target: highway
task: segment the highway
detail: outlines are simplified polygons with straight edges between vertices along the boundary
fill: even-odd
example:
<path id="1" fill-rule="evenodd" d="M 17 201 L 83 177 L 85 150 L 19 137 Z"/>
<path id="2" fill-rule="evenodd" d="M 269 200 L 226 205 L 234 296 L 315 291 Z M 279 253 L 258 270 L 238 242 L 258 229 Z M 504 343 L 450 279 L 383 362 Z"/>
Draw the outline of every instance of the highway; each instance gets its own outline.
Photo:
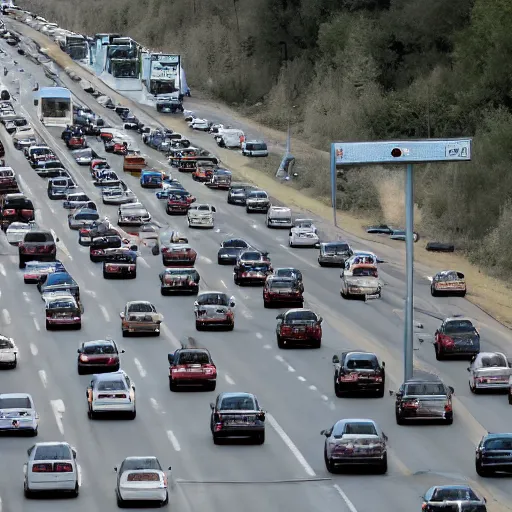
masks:
<path id="1" fill-rule="evenodd" d="M 509 478 L 481 479 L 474 471 L 474 447 L 486 431 L 510 431 L 512 409 L 503 395 L 471 395 L 465 361 L 436 362 L 432 344 L 433 334 L 442 317 L 460 313 L 474 319 L 482 337 L 482 349 L 509 352 L 510 332 L 462 298 L 431 298 L 425 273 L 419 272 L 415 277 L 417 333 L 415 364 L 416 370 L 434 372 L 455 389 L 453 426 L 396 426 L 393 397 L 336 399 L 333 388 L 332 355 L 348 348 L 374 351 L 386 364 L 388 389 L 397 389 L 402 380 L 402 359 L 404 274 L 401 251 L 372 245 L 347 236 L 354 249 L 372 249 L 387 261 L 379 269 L 384 285 L 382 299 L 365 302 L 341 299 L 339 292 L 339 269 L 318 267 L 316 250 L 287 248 L 287 231 L 266 229 L 263 215 L 246 215 L 245 209 L 226 204 L 226 192 L 213 191 L 174 170 L 174 174 L 198 200 L 217 206 L 216 229 L 205 231 L 187 229 L 185 217 L 169 217 L 152 191 L 141 190 L 136 177 L 123 176 L 161 226 L 170 226 L 186 234 L 199 256 L 196 266 L 201 276 L 201 290 L 225 290 L 237 300 L 234 332 L 197 332 L 194 326 L 193 297 L 161 297 L 158 278 L 162 259 L 141 246 L 137 280 L 104 281 L 100 265 L 89 262 L 88 249 L 78 246 L 77 233 L 69 230 L 62 202 L 46 199 L 46 181 L 37 177 L 20 152 L 13 149 L 4 130 L 0 128 L 6 151 L 6 162 L 19 174 L 24 192 L 35 202 L 37 222 L 59 236 L 58 256 L 79 284 L 85 308 L 82 331 L 45 332 L 43 303 L 34 285 L 24 285 L 17 263 L 17 251 L 0 238 L 0 332 L 13 337 L 21 350 L 18 369 L 0 372 L 1 392 L 31 392 L 41 417 L 38 438 L 0 437 L 3 470 L 0 476 L 0 495 L 3 511 L 115 511 L 115 466 L 130 455 L 156 455 L 164 466 L 172 466 L 170 508 L 185 512 L 202 509 L 235 512 L 242 508 L 248 512 L 292 510 L 300 512 L 315 510 L 345 512 L 410 512 L 421 508 L 421 495 L 432 485 L 466 481 L 487 497 L 490 511 L 512 510 Z M 234 286 L 231 267 L 217 266 L 216 257 L 220 241 L 230 236 L 243 237 L 254 246 L 269 251 L 274 267 L 295 266 L 304 272 L 306 305 L 324 317 L 322 349 L 277 350 L 275 335 L 277 309 L 263 309 L 261 288 Z M 121 356 L 122 367 L 136 383 L 138 417 L 134 420 L 87 420 L 85 390 L 90 378 L 76 374 L 76 351 L 80 341 L 111 337 L 127 352 Z M 353 417 L 375 419 L 389 437 L 389 474 L 329 474 L 324 467 L 322 429 L 330 427 L 337 419 Z M 81 472 L 81 497 L 61 503 L 49 500 L 24 500 L 22 467 L 33 441 L 65 440 L 77 448 Z M 259 447 L 236 441 L 214 446 L 209 429 L 209 404 L 221 391 L 246 391 L 255 393 L 268 414 L 266 443 Z M 219 370 L 217 392 L 169 392 L 167 354 L 184 344 L 208 347 Z M 84 190 L 100 205 L 100 211 L 115 220 L 117 208 L 101 205 L 98 191 L 90 181 L 88 167 L 77 167 L 60 139 L 60 128 L 43 128 L 35 116 L 30 80 L 21 80 L 21 105 L 26 116 L 62 160 Z M 165 317 L 161 338 L 122 338 L 119 314 L 128 300 L 150 300 Z M 63 82 L 84 102 L 113 125 L 121 126 L 117 116 L 99 105 L 62 73 Z M 39 67 L 18 55 L 2 41 L 2 45 L 41 86 L 50 84 Z M 139 138 L 138 145 L 154 167 L 162 167 L 163 155 L 144 146 Z M 216 146 L 209 135 L 191 134 L 193 143 Z M 111 166 L 122 175 L 122 157 L 107 155 Z M 103 154 L 102 144 L 89 137 L 90 147 Z M 147 110 L 134 112 L 146 123 Z"/>

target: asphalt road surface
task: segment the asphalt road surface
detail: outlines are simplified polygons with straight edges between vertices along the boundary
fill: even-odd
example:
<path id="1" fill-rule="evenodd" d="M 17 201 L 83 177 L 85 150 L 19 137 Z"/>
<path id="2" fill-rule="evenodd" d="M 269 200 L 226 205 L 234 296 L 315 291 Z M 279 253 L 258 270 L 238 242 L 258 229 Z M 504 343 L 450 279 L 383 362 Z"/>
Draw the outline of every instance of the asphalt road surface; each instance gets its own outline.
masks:
<path id="1" fill-rule="evenodd" d="M 169 217 L 152 191 L 141 190 L 136 177 L 123 176 L 161 226 L 169 226 L 184 232 L 199 255 L 196 266 L 201 276 L 201 290 L 221 290 L 233 295 L 237 300 L 235 328 L 232 332 L 196 332 L 193 311 L 194 297 L 161 297 L 158 276 L 162 268 L 161 258 L 142 246 L 136 280 L 104 281 L 100 265 L 89 262 L 88 249 L 78 246 L 77 233 L 68 229 L 66 214 L 60 202 L 47 199 L 45 181 L 37 176 L 19 151 L 14 150 L 5 131 L 0 127 L 7 163 L 18 173 L 23 190 L 35 202 L 37 222 L 59 236 L 58 255 L 80 286 L 85 309 L 82 331 L 45 331 L 43 303 L 34 285 L 24 285 L 17 264 L 17 251 L 0 238 L 0 322 L 2 333 L 13 337 L 21 350 L 18 369 L 0 372 L 0 391 L 32 393 L 41 418 L 37 441 L 65 440 L 77 448 L 81 472 L 80 498 L 57 503 L 53 500 L 24 500 L 22 467 L 33 438 L 0 437 L 1 462 L 0 495 L 3 512 L 116 510 L 114 468 L 128 455 L 156 455 L 164 466 L 170 466 L 170 507 L 177 511 L 207 510 L 228 512 L 323 511 L 350 512 L 410 512 L 421 508 L 421 495 L 432 485 L 467 481 L 488 498 L 489 510 L 509 510 L 512 497 L 509 478 L 480 479 L 474 471 L 474 449 L 484 432 L 510 431 L 512 409 L 503 395 L 471 395 L 468 385 L 467 361 L 436 362 L 432 336 L 442 317 L 460 313 L 472 317 L 481 333 L 483 350 L 509 351 L 510 333 L 463 298 L 431 298 L 426 275 L 416 274 L 416 322 L 421 323 L 415 345 L 415 370 L 434 372 L 455 389 L 453 426 L 396 426 L 393 398 L 335 398 L 331 357 L 345 348 L 375 351 L 386 363 L 388 388 L 397 389 L 402 379 L 403 297 L 405 289 L 401 251 L 370 246 L 353 238 L 349 240 L 355 249 L 373 249 L 387 261 L 379 269 L 384 283 L 382 299 L 365 302 L 341 299 L 339 291 L 339 269 L 319 268 L 316 249 L 288 249 L 286 231 L 266 229 L 263 215 L 246 215 L 245 209 L 226 204 L 226 193 L 211 190 L 176 171 L 172 171 L 198 200 L 218 207 L 214 230 L 188 230 L 185 217 Z M 274 267 L 295 266 L 303 270 L 306 304 L 324 317 L 322 349 L 279 350 L 276 345 L 275 318 L 279 311 L 263 309 L 261 288 L 234 286 L 231 267 L 219 267 L 216 260 L 219 243 L 229 236 L 243 237 L 254 246 L 269 251 Z M 167 355 L 183 344 L 209 348 L 219 371 L 217 391 L 246 391 L 255 393 L 268 414 L 266 443 L 261 447 L 238 442 L 214 446 L 209 429 L 209 405 L 216 392 L 169 392 Z M 87 420 L 85 390 L 90 378 L 76 374 L 76 352 L 80 341 L 113 337 L 126 352 L 121 357 L 122 367 L 136 383 L 138 417 L 134 420 Z M 322 431 L 340 418 L 374 418 L 389 437 L 388 475 L 352 474 L 329 475 L 324 466 Z M 24 72 L 12 70 L 21 80 L 21 110 L 67 166 L 80 186 L 101 205 L 99 192 L 91 183 L 88 168 L 75 165 L 60 138 L 60 129 L 43 127 L 35 117 L 30 80 L 49 85 L 40 67 L 19 56 L 2 41 L 0 45 L 18 61 Z M 128 300 L 150 300 L 165 317 L 160 338 L 122 338 L 119 314 Z M 113 125 L 122 126 L 117 116 L 99 105 L 66 77 L 62 80 L 84 101 Z M 163 155 L 144 147 L 139 138 L 138 145 L 155 167 L 167 167 Z M 192 141 L 205 146 L 215 144 L 206 134 L 193 135 Z M 107 155 L 111 166 L 122 175 L 122 157 Z M 100 212 L 116 220 L 116 207 L 100 206 Z M 102 144 L 90 138 L 90 146 L 103 154 Z M 148 115 L 136 111 L 144 122 Z"/>

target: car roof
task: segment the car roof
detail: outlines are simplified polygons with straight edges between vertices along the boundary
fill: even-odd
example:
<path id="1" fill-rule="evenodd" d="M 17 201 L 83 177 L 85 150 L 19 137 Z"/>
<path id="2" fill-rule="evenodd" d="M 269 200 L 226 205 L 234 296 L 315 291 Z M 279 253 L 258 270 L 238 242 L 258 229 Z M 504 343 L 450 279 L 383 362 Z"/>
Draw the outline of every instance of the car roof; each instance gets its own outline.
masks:
<path id="1" fill-rule="evenodd" d="M 184 347 L 180 349 L 179 348 L 180 352 L 200 353 L 207 353 L 209 356 L 210 354 L 210 353 L 208 349 L 204 348 L 196 348 Z"/>
<path id="2" fill-rule="evenodd" d="M 377 425 L 376 421 L 372 419 L 364 418 L 346 418 L 339 420 L 336 422 L 337 424 L 342 423 L 369 423 L 375 425 Z"/>
<path id="3" fill-rule="evenodd" d="M 440 377 L 434 374 L 427 374 L 423 377 L 418 377 L 406 380 L 404 384 L 415 384 L 430 383 L 428 382 L 434 383 L 438 383 L 443 384 L 443 382 L 440 378 Z"/>
<path id="4" fill-rule="evenodd" d="M 203 295 L 210 294 L 218 294 L 227 296 L 228 294 L 224 292 L 212 290 L 213 291 L 208 291 L 202 292 L 198 295 L 199 297 Z"/>
<path id="5" fill-rule="evenodd" d="M 158 458 L 155 456 L 128 456 L 130 457 L 126 457 L 123 461 L 140 460 L 145 460 L 150 459 L 157 460 L 158 462 Z"/>
<path id="6" fill-rule="evenodd" d="M 128 301 L 126 304 L 126 306 L 129 306 L 139 304 L 144 304 L 152 306 L 154 305 L 151 302 L 147 301 L 137 300 L 139 301 Z"/>
<path id="7" fill-rule="evenodd" d="M 316 315 L 312 310 L 305 308 L 293 308 L 286 311 L 285 314 L 286 315 L 290 313 L 297 312 L 310 312 L 315 314 Z"/>
<path id="8" fill-rule="evenodd" d="M 197 270 L 193 267 L 166 267 L 165 269 L 164 267 L 164 272 L 171 271 L 177 271 L 185 273 L 188 273 L 196 271 L 197 273 Z M 215 293 L 213 292 L 202 292 L 205 293 Z"/>
<path id="9" fill-rule="evenodd" d="M 7 398 L 30 398 L 33 402 L 31 394 L 26 393 L 1 393 L 0 395 L 0 399 Z"/>
<path id="10" fill-rule="evenodd" d="M 251 393 L 243 392 L 224 392 L 219 394 L 219 398 L 225 398 L 240 397 L 255 398 L 255 395 Z"/>
<path id="11" fill-rule="evenodd" d="M 120 371 L 108 373 L 104 373 L 94 374 L 94 376 L 95 380 L 102 381 L 113 381 L 119 379 L 120 377 L 124 378 L 128 375 L 122 370 L 120 370 Z"/>
<path id="12" fill-rule="evenodd" d="M 83 346 L 92 346 L 109 345 L 113 345 L 115 344 L 114 340 L 109 339 L 106 339 L 102 340 L 91 340 L 83 342 Z"/>
<path id="13" fill-rule="evenodd" d="M 355 350 L 351 351 L 346 351 L 341 353 L 344 354 L 347 356 L 353 356 L 368 355 L 377 357 L 375 353 L 362 350 Z"/>
<path id="14" fill-rule="evenodd" d="M 462 317 L 464 316 L 458 317 L 458 316 L 456 317 L 449 317 L 445 318 L 444 322 L 459 321 L 466 321 L 472 323 L 473 323 L 471 319 L 467 317 Z"/>
<path id="15" fill-rule="evenodd" d="M 70 447 L 70 444 L 64 441 L 54 441 L 52 442 L 38 442 L 34 445 L 36 448 L 40 446 L 59 446 L 64 445 L 68 447 Z"/>

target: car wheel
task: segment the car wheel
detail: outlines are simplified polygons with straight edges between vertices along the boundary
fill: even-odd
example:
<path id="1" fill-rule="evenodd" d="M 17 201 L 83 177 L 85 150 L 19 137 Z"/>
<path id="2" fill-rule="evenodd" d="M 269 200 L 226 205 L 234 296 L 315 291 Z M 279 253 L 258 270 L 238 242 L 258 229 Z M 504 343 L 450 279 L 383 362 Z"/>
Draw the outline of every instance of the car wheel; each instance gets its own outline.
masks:
<path id="1" fill-rule="evenodd" d="M 37 437 L 38 433 L 38 427 L 35 428 L 29 431 L 30 438 L 31 437 Z"/>
<path id="2" fill-rule="evenodd" d="M 33 495 L 29 488 L 28 487 L 27 483 L 25 480 L 24 487 L 24 494 L 25 498 L 30 499 L 31 499 Z"/>
<path id="3" fill-rule="evenodd" d="M 314 341 L 312 347 L 313 345 L 313 348 L 317 349 L 321 348 L 321 340 L 318 340 Z"/>
<path id="4" fill-rule="evenodd" d="M 255 440 L 256 444 L 261 445 L 263 445 L 265 441 L 265 432 L 263 432 L 259 434 L 255 437 Z"/>
<path id="5" fill-rule="evenodd" d="M 82 366 L 78 365 L 77 366 L 77 371 L 79 375 L 83 375 L 87 373 L 86 372 L 84 368 Z"/>
<path id="6" fill-rule="evenodd" d="M 19 260 L 19 268 L 22 269 L 26 267 L 25 262 L 24 257 L 23 259 L 20 255 Z"/>
<path id="7" fill-rule="evenodd" d="M 136 414 L 136 410 L 135 407 L 133 411 L 129 413 L 129 418 L 130 420 L 134 420 L 136 418 L 137 412 Z"/>
<path id="8" fill-rule="evenodd" d="M 336 473 L 335 465 L 333 464 L 332 459 L 331 459 L 328 457 L 326 452 L 324 448 L 324 460 L 327 471 L 332 474 Z"/>
<path id="9" fill-rule="evenodd" d="M 470 391 L 474 394 L 478 394 L 479 391 L 477 387 L 469 381 L 469 385 Z"/>
<path id="10" fill-rule="evenodd" d="M 216 381 L 212 382 L 209 382 L 205 387 L 206 390 L 209 391 L 215 391 L 216 387 Z"/>
<path id="11" fill-rule="evenodd" d="M 196 330 L 198 331 L 202 331 L 203 329 L 203 325 L 199 322 L 196 321 Z"/>
<path id="12" fill-rule="evenodd" d="M 289 247 L 293 247 L 293 243 L 290 237 L 289 239 Z"/>
<path id="13" fill-rule="evenodd" d="M 89 419 L 91 420 L 95 419 L 95 414 L 93 410 L 92 411 L 92 407 L 90 407 L 88 408 L 88 412 L 87 414 Z"/>
<path id="14" fill-rule="evenodd" d="M 167 296 L 167 291 L 165 287 L 161 287 L 161 295 L 163 296 Z"/>
<path id="15" fill-rule="evenodd" d="M 104 271 L 103 272 L 103 278 L 106 279 L 110 279 L 110 277 L 108 273 Z"/>
<path id="16" fill-rule="evenodd" d="M 388 469 L 387 456 L 388 455 L 385 455 L 382 461 L 379 465 L 377 470 L 378 474 L 386 474 Z"/>
<path id="17" fill-rule="evenodd" d="M 138 272 L 134 271 L 133 272 L 130 277 L 132 278 L 130 279 L 136 279 L 137 275 L 137 273 Z"/>
<path id="18" fill-rule="evenodd" d="M 404 420 L 401 414 L 400 414 L 397 410 L 395 414 L 396 418 L 396 421 L 397 425 L 404 425 Z"/>
<path id="19" fill-rule="evenodd" d="M 217 434 L 216 433 L 212 433 L 213 443 L 216 445 L 220 444 L 219 443 L 219 438 Z"/>
<path id="20" fill-rule="evenodd" d="M 72 497 L 77 498 L 79 495 L 79 488 L 78 481 L 75 486 L 75 488 L 72 492 Z"/>
<path id="21" fill-rule="evenodd" d="M 117 498 L 117 505 L 119 508 L 123 508 L 125 507 L 125 503 L 124 500 L 122 500 L 118 495 Z"/>
<path id="22" fill-rule="evenodd" d="M 476 473 L 481 477 L 488 477 L 492 475 L 493 471 L 483 467 L 480 461 L 476 461 L 475 466 Z"/>
<path id="23" fill-rule="evenodd" d="M 233 331 L 234 327 L 234 322 L 230 324 L 227 327 L 227 331 Z"/>
<path id="24" fill-rule="evenodd" d="M 509 392 L 508 397 L 508 401 L 509 405 L 512 405 L 512 396 Z"/>
<path id="25" fill-rule="evenodd" d="M 444 423 L 447 425 L 452 425 L 453 423 L 453 415 L 449 415 L 451 416 L 446 417 Z"/>
<path id="26" fill-rule="evenodd" d="M 444 357 L 442 352 L 439 348 L 438 345 L 435 345 L 435 350 L 436 360 L 441 361 L 445 358 Z"/>
<path id="27" fill-rule="evenodd" d="M 435 287 L 431 286 L 431 295 L 434 297 L 438 296 L 437 295 L 437 291 L 433 288 Z"/>
<path id="28" fill-rule="evenodd" d="M 169 390 L 173 392 L 179 391 L 177 386 L 171 377 L 169 377 Z"/>
<path id="29" fill-rule="evenodd" d="M 463 298 L 466 296 L 466 290 L 462 291 L 464 292 L 460 292 L 459 296 Z"/>
<path id="30" fill-rule="evenodd" d="M 52 328 L 51 324 L 47 321 L 46 322 L 46 330 L 52 330 Z"/>
<path id="31" fill-rule="evenodd" d="M 155 330 L 153 334 L 154 334 L 155 337 L 159 337 L 160 335 L 160 330 Z"/>
<path id="32" fill-rule="evenodd" d="M 324 263 L 319 260 L 318 259 L 319 266 L 324 267 Z"/>
<path id="33" fill-rule="evenodd" d="M 123 337 L 127 337 L 129 336 L 129 332 L 126 330 L 122 330 L 122 335 Z"/>
<path id="34" fill-rule="evenodd" d="M 341 386 L 338 382 L 335 381 L 334 384 L 334 389 L 336 397 L 341 398 L 344 396 L 343 393 Z"/>
<path id="35" fill-rule="evenodd" d="M 278 335 L 277 338 L 277 342 L 278 348 L 283 349 L 286 347 L 285 342 L 282 338 L 282 337 Z"/>
<path id="36" fill-rule="evenodd" d="M 75 329 L 77 330 L 81 330 L 82 326 L 82 325 L 81 323 L 77 323 Z"/>

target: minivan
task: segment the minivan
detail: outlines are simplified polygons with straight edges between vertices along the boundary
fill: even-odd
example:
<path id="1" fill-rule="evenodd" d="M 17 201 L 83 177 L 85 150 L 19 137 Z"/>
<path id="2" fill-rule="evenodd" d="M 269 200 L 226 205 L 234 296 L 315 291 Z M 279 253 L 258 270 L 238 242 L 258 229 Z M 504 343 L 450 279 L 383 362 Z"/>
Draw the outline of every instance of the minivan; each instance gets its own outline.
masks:
<path id="1" fill-rule="evenodd" d="M 268 151 L 267 144 L 262 141 L 248 141 L 242 144 L 242 155 L 252 157 L 268 157 Z"/>

